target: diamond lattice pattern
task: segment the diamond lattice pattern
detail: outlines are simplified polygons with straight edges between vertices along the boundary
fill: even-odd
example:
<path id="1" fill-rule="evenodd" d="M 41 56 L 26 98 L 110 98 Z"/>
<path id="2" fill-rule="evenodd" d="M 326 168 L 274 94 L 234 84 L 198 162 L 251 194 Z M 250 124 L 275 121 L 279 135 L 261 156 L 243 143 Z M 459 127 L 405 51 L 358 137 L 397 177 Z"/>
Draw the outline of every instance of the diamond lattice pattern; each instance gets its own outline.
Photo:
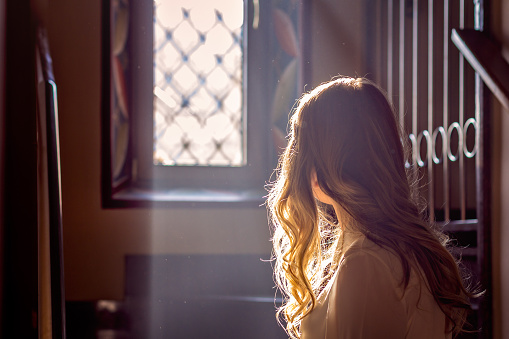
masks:
<path id="1" fill-rule="evenodd" d="M 154 0 L 154 164 L 163 165 L 239 166 L 244 164 L 244 148 L 245 130 L 244 126 L 242 85 L 243 73 L 243 51 L 242 46 L 243 0 L 199 1 Z"/>

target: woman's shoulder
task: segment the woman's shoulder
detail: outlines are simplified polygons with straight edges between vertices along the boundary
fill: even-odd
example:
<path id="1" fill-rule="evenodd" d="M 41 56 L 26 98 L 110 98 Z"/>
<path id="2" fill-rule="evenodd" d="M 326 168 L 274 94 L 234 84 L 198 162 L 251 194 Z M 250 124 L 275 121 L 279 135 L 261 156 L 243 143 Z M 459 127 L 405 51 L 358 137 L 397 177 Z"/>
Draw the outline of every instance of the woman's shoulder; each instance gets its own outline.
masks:
<path id="1" fill-rule="evenodd" d="M 355 238 L 346 248 L 344 252 L 344 259 L 351 259 L 354 257 L 362 257 L 368 260 L 372 260 L 376 262 L 379 262 L 387 267 L 387 264 L 392 263 L 396 257 L 392 251 L 386 249 L 375 243 L 363 234 L 355 235 Z"/>
<path id="2" fill-rule="evenodd" d="M 429 289 L 422 273 L 419 273 L 419 265 L 412 262 L 410 258 L 407 259 L 409 267 L 408 283 L 404 283 L 406 279 L 402 261 L 399 255 L 394 251 L 383 247 L 377 244 L 364 235 L 357 238 L 345 252 L 338 268 L 339 273 L 353 275 L 364 275 L 368 273 L 375 280 L 385 280 L 393 285 L 400 295 L 404 296 L 408 294 L 416 293 L 420 295 L 421 291 L 428 291 Z"/>
<path id="3" fill-rule="evenodd" d="M 354 270 L 361 273 L 368 269 L 372 273 L 389 278 L 395 285 L 400 285 L 403 277 L 403 270 L 400 258 L 390 250 L 386 249 L 375 243 L 364 235 L 359 235 L 345 251 L 339 269 L 340 271 L 345 269 L 350 270 L 346 267 L 356 266 L 359 267 L 364 265 L 364 269 Z"/>

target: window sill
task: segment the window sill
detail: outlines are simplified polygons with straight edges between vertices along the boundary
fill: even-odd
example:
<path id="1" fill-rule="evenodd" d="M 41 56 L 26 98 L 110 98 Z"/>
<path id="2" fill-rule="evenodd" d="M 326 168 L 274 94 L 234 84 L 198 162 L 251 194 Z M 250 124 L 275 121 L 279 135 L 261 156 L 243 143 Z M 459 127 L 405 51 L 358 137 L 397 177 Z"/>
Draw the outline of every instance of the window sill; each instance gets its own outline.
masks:
<path id="1" fill-rule="evenodd" d="M 117 192 L 111 195 L 111 197 L 103 200 L 103 208 L 131 208 L 135 207 L 144 208 L 196 207 L 225 207 L 229 206 L 242 207 L 258 207 L 265 203 L 265 196 L 267 192 L 263 190 L 224 190 L 184 189 L 173 189 L 163 190 L 128 187 Z"/>

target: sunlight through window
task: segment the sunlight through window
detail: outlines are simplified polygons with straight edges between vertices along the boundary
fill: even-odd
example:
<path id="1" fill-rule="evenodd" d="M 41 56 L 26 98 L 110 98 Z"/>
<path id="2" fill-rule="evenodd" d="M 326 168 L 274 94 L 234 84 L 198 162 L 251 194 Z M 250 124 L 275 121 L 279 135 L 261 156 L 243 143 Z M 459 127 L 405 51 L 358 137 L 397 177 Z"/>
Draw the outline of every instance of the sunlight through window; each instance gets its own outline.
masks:
<path id="1" fill-rule="evenodd" d="M 245 164 L 245 143 L 246 135 L 243 102 L 243 43 L 242 28 L 244 20 L 244 5 L 242 0 L 223 0 L 209 1 L 187 0 L 154 0 L 154 164 L 159 165 L 186 166 L 241 166 Z"/>

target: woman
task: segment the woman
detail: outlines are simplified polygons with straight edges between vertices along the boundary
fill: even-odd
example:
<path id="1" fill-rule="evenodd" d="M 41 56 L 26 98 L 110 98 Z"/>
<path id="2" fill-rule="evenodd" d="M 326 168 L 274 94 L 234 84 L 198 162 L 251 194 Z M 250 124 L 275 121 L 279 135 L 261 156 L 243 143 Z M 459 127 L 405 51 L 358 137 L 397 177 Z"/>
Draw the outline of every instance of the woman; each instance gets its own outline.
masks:
<path id="1" fill-rule="evenodd" d="M 340 78 L 321 85 L 302 97 L 290 121 L 289 143 L 280 160 L 277 179 L 269 192 L 268 207 L 274 228 L 273 241 L 276 281 L 286 297 L 278 313 L 286 321 L 288 334 L 293 338 L 449 338 L 462 331 L 473 294 L 464 287 L 456 261 L 446 248 L 447 237 L 423 218 L 407 177 L 402 140 L 393 110 L 386 97 L 377 86 L 365 79 Z"/>

